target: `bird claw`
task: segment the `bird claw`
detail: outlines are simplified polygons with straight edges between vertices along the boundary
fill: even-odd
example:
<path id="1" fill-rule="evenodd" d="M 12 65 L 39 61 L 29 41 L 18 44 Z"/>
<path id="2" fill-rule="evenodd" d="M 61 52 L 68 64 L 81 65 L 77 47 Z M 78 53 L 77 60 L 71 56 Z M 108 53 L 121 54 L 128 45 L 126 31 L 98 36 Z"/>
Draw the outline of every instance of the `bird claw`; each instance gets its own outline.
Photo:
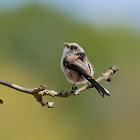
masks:
<path id="1" fill-rule="evenodd" d="M 73 91 L 77 90 L 77 87 L 72 86 L 72 91 Z"/>
<path id="2" fill-rule="evenodd" d="M 89 88 L 93 88 L 94 86 L 93 85 L 89 83 L 89 85 L 88 83 Z"/>

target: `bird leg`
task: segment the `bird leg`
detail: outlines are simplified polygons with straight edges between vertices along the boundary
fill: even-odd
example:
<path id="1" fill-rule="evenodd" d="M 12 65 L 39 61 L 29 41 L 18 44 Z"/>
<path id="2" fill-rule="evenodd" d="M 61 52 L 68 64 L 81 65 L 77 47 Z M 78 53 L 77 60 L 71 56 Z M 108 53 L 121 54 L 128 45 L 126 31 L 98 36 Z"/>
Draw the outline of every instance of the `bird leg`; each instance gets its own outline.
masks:
<path id="1" fill-rule="evenodd" d="M 77 87 L 75 87 L 75 82 L 74 82 L 72 87 L 72 91 L 73 91 L 77 90 Z"/>
<path id="2" fill-rule="evenodd" d="M 94 87 L 89 81 L 88 84 L 89 88 L 93 88 Z"/>

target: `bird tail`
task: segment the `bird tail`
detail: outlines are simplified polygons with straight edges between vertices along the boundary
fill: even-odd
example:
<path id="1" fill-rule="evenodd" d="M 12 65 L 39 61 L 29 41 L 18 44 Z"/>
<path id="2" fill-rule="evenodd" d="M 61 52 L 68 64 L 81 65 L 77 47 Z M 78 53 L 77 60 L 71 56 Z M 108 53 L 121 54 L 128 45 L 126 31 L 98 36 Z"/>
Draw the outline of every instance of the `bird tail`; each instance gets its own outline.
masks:
<path id="1" fill-rule="evenodd" d="M 98 83 L 92 78 L 90 77 L 86 77 L 85 75 L 85 77 L 93 86 L 93 87 L 97 88 L 96 89 L 99 93 L 101 97 L 104 97 L 104 95 L 110 96 L 109 92 L 110 94 L 110 92 Z"/>

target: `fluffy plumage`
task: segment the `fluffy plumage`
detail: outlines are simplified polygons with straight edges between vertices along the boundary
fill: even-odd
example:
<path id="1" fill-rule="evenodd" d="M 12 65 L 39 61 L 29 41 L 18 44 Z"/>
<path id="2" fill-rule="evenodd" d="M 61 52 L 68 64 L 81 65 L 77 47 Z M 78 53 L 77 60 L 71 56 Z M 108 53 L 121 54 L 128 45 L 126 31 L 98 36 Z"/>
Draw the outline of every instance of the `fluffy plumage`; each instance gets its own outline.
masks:
<path id="1" fill-rule="evenodd" d="M 86 83 L 88 81 L 93 85 L 91 86 L 95 87 L 101 96 L 104 97 L 104 95 L 110 96 L 109 95 L 109 91 L 107 90 L 98 83 L 93 79 L 93 75 L 94 73 L 93 68 L 89 61 L 88 60 L 87 56 L 83 48 L 76 43 L 65 43 L 64 46 L 65 46 L 62 57 L 61 62 L 61 67 L 68 81 L 69 81 L 76 84 Z"/>

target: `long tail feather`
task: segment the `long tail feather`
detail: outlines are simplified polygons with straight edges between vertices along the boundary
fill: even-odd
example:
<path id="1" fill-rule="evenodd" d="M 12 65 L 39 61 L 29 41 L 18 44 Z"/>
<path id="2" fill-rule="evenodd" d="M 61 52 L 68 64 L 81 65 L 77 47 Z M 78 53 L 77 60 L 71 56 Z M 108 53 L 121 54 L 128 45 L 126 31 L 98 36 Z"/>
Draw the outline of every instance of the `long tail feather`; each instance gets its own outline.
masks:
<path id="1" fill-rule="evenodd" d="M 109 92 L 110 93 L 107 89 L 106 89 L 103 87 L 93 79 L 89 77 L 86 77 L 85 75 L 85 77 L 96 89 L 99 93 L 101 97 L 104 97 L 104 95 L 110 96 Z"/>

